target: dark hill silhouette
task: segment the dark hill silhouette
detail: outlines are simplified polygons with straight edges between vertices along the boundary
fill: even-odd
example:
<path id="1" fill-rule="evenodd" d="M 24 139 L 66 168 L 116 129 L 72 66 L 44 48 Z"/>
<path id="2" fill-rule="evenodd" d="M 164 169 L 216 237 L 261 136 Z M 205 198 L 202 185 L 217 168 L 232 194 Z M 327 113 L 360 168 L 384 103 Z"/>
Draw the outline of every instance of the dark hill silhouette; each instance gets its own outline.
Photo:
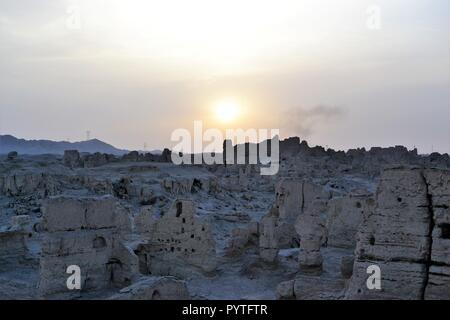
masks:
<path id="1" fill-rule="evenodd" d="M 102 141 L 95 139 L 77 142 L 43 140 L 30 140 L 20 139 L 10 135 L 0 135 L 0 154 L 6 154 L 12 151 L 16 151 L 20 154 L 27 154 L 31 155 L 42 154 L 63 154 L 65 150 L 77 150 L 81 152 L 93 153 L 97 152 L 117 155 L 121 155 L 127 153 L 127 150 L 122 150 Z"/>

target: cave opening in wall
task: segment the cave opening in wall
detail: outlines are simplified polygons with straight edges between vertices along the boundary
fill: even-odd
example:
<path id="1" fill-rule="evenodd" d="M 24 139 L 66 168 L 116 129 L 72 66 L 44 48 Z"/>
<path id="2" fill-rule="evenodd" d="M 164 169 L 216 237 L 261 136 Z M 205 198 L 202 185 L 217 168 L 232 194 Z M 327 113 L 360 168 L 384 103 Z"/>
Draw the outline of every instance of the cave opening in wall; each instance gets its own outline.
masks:
<path id="1" fill-rule="evenodd" d="M 450 239 L 450 224 L 447 223 L 445 224 L 440 225 L 441 231 L 441 237 L 444 239 Z"/>
<path id="2" fill-rule="evenodd" d="M 200 180 L 196 179 L 194 179 L 191 189 L 191 192 L 194 193 L 201 189 L 202 189 L 202 182 Z"/>
<path id="3" fill-rule="evenodd" d="M 182 202 L 178 202 L 176 205 L 176 216 L 177 218 L 181 216 L 180 215 L 182 214 Z"/>
<path id="4" fill-rule="evenodd" d="M 104 237 L 96 237 L 93 241 L 93 248 L 98 249 L 105 248 L 107 246 L 106 241 Z"/>

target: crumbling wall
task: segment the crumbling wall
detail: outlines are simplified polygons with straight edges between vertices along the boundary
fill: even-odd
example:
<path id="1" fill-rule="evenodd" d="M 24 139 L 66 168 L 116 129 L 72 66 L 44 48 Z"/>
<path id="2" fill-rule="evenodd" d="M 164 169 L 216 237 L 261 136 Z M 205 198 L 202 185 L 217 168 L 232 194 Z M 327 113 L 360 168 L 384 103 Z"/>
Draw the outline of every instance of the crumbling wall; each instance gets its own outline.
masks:
<path id="1" fill-rule="evenodd" d="M 374 200 L 372 195 L 354 195 L 350 194 L 345 196 L 332 198 L 328 203 L 326 227 L 327 229 L 327 245 L 332 247 L 345 248 L 355 248 L 357 240 L 356 236 L 364 216 L 368 215 L 373 210 Z"/>
<path id="2" fill-rule="evenodd" d="M 26 264 L 32 262 L 32 258 L 30 254 L 26 245 L 25 240 L 29 233 L 25 229 L 17 225 L 13 225 L 9 227 L 4 229 L 0 229 L 0 273 L 10 270 Z"/>
<path id="3" fill-rule="evenodd" d="M 320 214 L 326 210 L 323 203 L 316 203 L 299 216 L 296 227 L 300 237 L 300 252 L 299 261 L 302 272 L 295 279 L 281 283 L 277 289 L 278 299 L 325 299 L 329 298 L 366 299 L 450 299 L 450 261 L 448 255 L 450 248 L 450 171 L 439 169 L 429 169 L 405 167 L 394 167 L 383 171 L 374 200 L 369 196 L 349 196 L 333 199 L 328 202 L 328 215 Z M 352 244 L 351 237 L 343 236 L 347 228 L 352 236 L 355 226 L 347 226 L 362 214 L 363 218 L 357 236 L 357 243 L 354 257 L 348 254 L 341 258 L 340 276 L 317 273 L 321 275 L 308 275 L 305 271 L 315 270 L 320 271 L 322 262 L 321 245 L 324 230 L 322 217 L 327 216 L 327 245 L 341 247 L 347 249 Z M 367 280 L 374 275 L 369 266 L 378 266 L 381 273 L 380 288 L 369 288 Z M 349 223 L 341 221 L 344 217 Z"/>
<path id="4" fill-rule="evenodd" d="M 448 279 L 450 261 L 447 254 L 450 248 L 450 240 L 446 238 L 446 226 L 450 218 L 448 209 L 450 196 L 450 172 L 441 170 L 429 170 L 397 168 L 392 168 L 383 172 L 376 196 L 376 207 L 373 213 L 368 215 L 363 222 L 359 234 L 353 273 L 347 293 L 347 298 L 378 299 L 442 299 L 449 298 L 450 286 Z M 366 268 L 371 265 L 376 265 L 380 267 L 381 273 L 381 290 L 368 290 L 366 283 L 368 276 Z"/>
<path id="5" fill-rule="evenodd" d="M 295 225 L 296 230 L 300 238 L 300 250 L 298 259 L 300 268 L 303 271 L 317 271 L 321 272 L 323 260 L 320 250 L 326 239 L 326 232 L 324 214 L 327 208 L 326 203 L 327 202 L 316 200 L 313 205 L 309 206 L 303 214 L 299 216 Z"/>
<path id="6" fill-rule="evenodd" d="M 161 181 L 161 185 L 163 189 L 170 193 L 174 195 L 181 195 L 191 193 L 192 189 L 193 189 L 194 179 L 185 177 L 181 178 L 182 177 L 175 178 L 171 177 L 169 178 L 165 178 Z"/>
<path id="7" fill-rule="evenodd" d="M 45 197 L 57 194 L 58 184 L 56 180 L 53 176 L 43 173 L 13 173 L 5 175 L 0 178 L 0 193 L 10 196 L 36 195 L 40 197 Z"/>
<path id="8" fill-rule="evenodd" d="M 183 277 L 190 273 L 189 266 L 193 267 L 204 272 L 213 272 L 217 266 L 215 244 L 210 224 L 204 220 L 195 215 L 195 211 L 194 202 L 187 200 L 177 200 L 165 214 L 153 223 L 149 224 L 152 231 L 148 243 L 141 244 L 137 250 L 141 261 L 147 266 L 147 272 L 159 275 L 170 275 Z"/>
<path id="9" fill-rule="evenodd" d="M 39 292 L 41 296 L 48 296 L 54 294 L 74 294 L 66 288 L 66 281 L 69 276 L 66 272 L 68 267 L 72 265 L 80 266 L 81 272 L 81 292 L 101 290 L 112 287 L 122 287 L 129 285 L 138 272 L 138 259 L 131 250 L 124 245 L 123 241 L 126 234 L 130 232 L 131 225 L 127 212 L 120 208 L 112 196 L 105 197 L 74 198 L 66 197 L 53 197 L 47 200 L 43 207 L 43 218 L 42 227 L 45 231 L 43 236 L 42 255 L 40 262 L 40 269 Z"/>
<path id="10" fill-rule="evenodd" d="M 432 227 L 430 248 L 431 252 L 428 253 L 427 267 L 428 273 L 424 295 L 424 299 L 441 299 L 450 300 L 450 204 L 450 172 L 445 170 L 425 170 L 424 176 L 427 183 L 429 199 L 431 203 L 429 208 L 432 216 L 431 227 Z"/>
<path id="11" fill-rule="evenodd" d="M 161 162 L 170 163 L 171 161 L 171 151 L 165 148 L 161 154 L 144 153 L 140 153 L 137 151 L 132 151 L 127 154 L 123 155 L 121 159 L 122 161 L 135 162 L 139 162 L 143 161 L 148 162 Z"/>
<path id="12" fill-rule="evenodd" d="M 64 153 L 63 160 L 63 164 L 68 167 L 73 168 L 82 167 L 83 165 L 83 163 L 80 154 L 77 150 L 65 150 Z"/>
<path id="13" fill-rule="evenodd" d="M 279 211 L 274 207 L 272 207 L 268 214 L 265 215 L 260 222 L 259 231 L 260 229 L 259 238 L 259 253 L 260 257 L 263 261 L 270 262 L 275 262 L 277 258 L 279 250 L 280 250 L 279 239 L 283 229 L 278 226 L 279 215 Z"/>
<path id="14" fill-rule="evenodd" d="M 125 200 L 138 199 L 142 205 L 154 204 L 158 200 L 158 196 L 154 194 L 154 191 L 152 187 L 143 181 L 137 180 L 130 176 L 122 176 L 119 180 L 112 183 L 113 194 L 117 197 Z"/>
<path id="15" fill-rule="evenodd" d="M 276 199 L 274 204 L 270 210 L 262 219 L 260 223 L 260 255 L 262 259 L 268 262 L 272 262 L 276 259 L 279 249 L 292 247 L 299 244 L 298 234 L 295 229 L 295 222 L 297 218 L 312 206 L 314 206 L 317 200 L 328 200 L 331 195 L 320 186 L 306 180 L 290 179 L 281 179 L 276 187 Z"/>
<path id="16" fill-rule="evenodd" d="M 121 161 L 122 162 L 171 162 L 170 150 L 165 149 L 163 153 L 160 155 L 148 153 L 144 153 L 142 154 L 137 151 L 132 151 L 124 155 L 120 158 L 112 154 L 103 153 L 97 152 L 90 154 L 85 154 L 81 155 L 79 151 L 75 150 L 65 150 L 63 158 L 63 164 L 68 167 L 73 169 L 76 168 L 92 168 L 102 166 L 107 164 Z"/>
<path id="17" fill-rule="evenodd" d="M 212 193 L 218 191 L 218 185 L 217 178 L 210 176 L 206 177 L 198 177 L 194 178 L 186 177 L 168 177 L 161 180 L 161 185 L 163 189 L 170 193 L 174 195 L 181 195 L 198 192 L 202 190 L 207 193 Z"/>
<path id="18" fill-rule="evenodd" d="M 118 161 L 118 159 L 113 155 L 102 153 L 97 152 L 95 153 L 86 155 L 82 157 L 83 164 L 85 168 L 90 168 L 102 166 L 107 164 L 110 163 Z"/>
<path id="19" fill-rule="evenodd" d="M 153 234 L 156 221 L 155 214 L 155 208 L 150 205 L 142 206 L 137 214 L 134 219 L 134 231 L 139 234 L 143 235 L 145 237 L 149 237 Z"/>

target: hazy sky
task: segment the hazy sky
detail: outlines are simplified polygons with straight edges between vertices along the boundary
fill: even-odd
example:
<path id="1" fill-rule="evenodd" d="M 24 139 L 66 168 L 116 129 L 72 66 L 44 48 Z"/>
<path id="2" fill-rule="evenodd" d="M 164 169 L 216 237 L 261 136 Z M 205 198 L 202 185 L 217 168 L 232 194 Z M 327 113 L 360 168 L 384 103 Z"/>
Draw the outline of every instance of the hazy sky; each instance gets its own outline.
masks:
<path id="1" fill-rule="evenodd" d="M 386 146 L 402 144 L 425 153 L 432 151 L 450 152 L 450 0 L 289 0 L 220 0 L 126 0 L 87 0 L 83 1 L 43 0 L 0 0 L 0 134 L 12 134 L 19 137 L 77 141 L 85 139 L 87 130 L 95 137 L 120 147 L 142 149 L 145 142 L 149 149 L 170 145 L 170 135 L 175 128 L 192 128 L 193 120 L 203 120 L 208 127 L 279 128 L 282 136 L 298 135 L 311 143 L 342 149 L 360 146 Z M 239 111 L 236 120 L 225 124 L 217 120 L 214 111 L 217 103 L 233 100 Z M 380 25 L 377 29 L 377 7 L 380 11 Z"/>

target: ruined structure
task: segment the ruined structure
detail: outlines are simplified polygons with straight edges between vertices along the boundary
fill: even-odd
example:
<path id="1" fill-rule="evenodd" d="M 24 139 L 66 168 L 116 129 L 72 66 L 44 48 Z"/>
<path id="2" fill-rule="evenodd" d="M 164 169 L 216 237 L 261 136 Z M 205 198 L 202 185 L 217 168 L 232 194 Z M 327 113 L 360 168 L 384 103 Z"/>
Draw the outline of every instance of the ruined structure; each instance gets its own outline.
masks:
<path id="1" fill-rule="evenodd" d="M 427 259 L 427 265 L 428 276 L 426 279 L 426 285 L 424 295 L 424 299 L 450 299 L 450 253 L 449 255 L 450 247 L 450 172 L 442 170 L 426 170 L 424 175 L 428 190 L 429 206 L 431 217 L 429 234 L 431 243 L 430 244 Z"/>
<path id="2" fill-rule="evenodd" d="M 63 161 L 64 165 L 70 168 L 93 168 L 102 166 L 106 165 L 110 163 L 125 162 L 171 162 L 170 151 L 166 149 L 161 155 L 149 153 L 140 153 L 137 151 L 132 151 L 124 155 L 120 158 L 112 154 L 102 153 L 98 152 L 91 154 L 81 154 L 76 150 L 68 150 L 64 151 Z"/>
<path id="3" fill-rule="evenodd" d="M 77 150 L 67 150 L 64 152 L 63 161 L 64 165 L 71 168 L 80 167 L 83 165 L 82 160 L 80 154 Z"/>
<path id="4" fill-rule="evenodd" d="M 12 270 L 18 265 L 27 265 L 35 263 L 34 258 L 29 251 L 25 243 L 30 234 L 28 229 L 29 221 L 29 216 L 14 216 L 10 225 L 0 229 L 0 273 Z"/>
<path id="5" fill-rule="evenodd" d="M 336 151 L 318 146 L 312 147 L 298 138 L 291 138 L 280 142 L 280 169 L 276 176 L 260 176 L 260 164 L 173 165 L 170 160 L 171 152 L 167 149 L 160 155 L 131 152 L 122 156 L 112 156 L 102 153 L 91 154 L 68 151 L 64 155 L 0 156 L 0 299 L 11 299 L 278 299 L 450 299 L 450 211 L 450 164 L 448 154 L 420 155 L 403 147 L 360 149 Z M 81 268 L 81 290 L 69 290 L 67 267 L 76 265 Z M 381 289 L 368 289 L 369 266 L 379 266 L 381 275 Z M 247 144 L 248 151 L 252 148 L 260 146 Z"/>
<path id="6" fill-rule="evenodd" d="M 153 274 L 185 276 L 189 272 L 189 266 L 197 269 L 203 272 L 209 273 L 214 271 L 217 264 L 216 259 L 215 242 L 211 231 L 211 227 L 209 223 L 195 215 L 195 207 L 193 201 L 183 200 L 176 200 L 169 210 L 161 217 L 148 223 L 148 228 L 150 228 L 148 242 L 140 245 L 137 250 L 140 260 L 141 272 Z"/>
<path id="7" fill-rule="evenodd" d="M 345 248 L 356 248 L 356 235 L 363 220 L 364 216 L 368 216 L 373 209 L 374 203 L 374 198 L 370 195 L 366 195 L 350 194 L 345 196 L 332 198 L 328 203 L 326 227 L 327 231 L 327 243 L 329 246 Z"/>
<path id="8" fill-rule="evenodd" d="M 316 270 L 321 271 L 323 260 L 320 250 L 324 242 L 326 242 L 326 232 L 324 214 L 327 209 L 326 202 L 322 201 L 315 201 L 303 214 L 298 217 L 295 227 L 300 239 L 300 246 L 299 263 L 301 270 L 308 271 Z"/>
<path id="9" fill-rule="evenodd" d="M 126 247 L 123 241 L 126 234 L 130 232 L 130 221 L 125 211 L 118 206 L 115 200 L 111 197 L 81 199 L 77 198 L 55 197 L 48 200 L 44 207 L 42 226 L 44 234 L 40 266 L 39 293 L 43 296 L 48 296 L 54 294 L 73 294 L 66 286 L 67 268 L 72 265 L 78 266 L 81 271 L 83 290 L 100 290 L 112 287 L 123 287 L 131 284 L 138 271 L 138 259 L 130 249 Z"/>
<path id="10" fill-rule="evenodd" d="M 295 221 L 306 211 L 317 204 L 316 200 L 328 200 L 330 195 L 321 187 L 311 182 L 302 180 L 282 179 L 278 184 L 276 188 L 276 197 L 274 205 L 261 221 L 260 226 L 260 254 L 262 259 L 268 262 L 272 262 L 276 259 L 279 249 L 292 247 L 299 243 L 299 239 L 298 234 L 295 229 Z"/>
<path id="11" fill-rule="evenodd" d="M 16 151 L 12 151 L 8 153 L 7 158 L 8 161 L 12 161 L 17 159 L 18 157 L 18 153 Z"/>
<path id="12" fill-rule="evenodd" d="M 384 171 L 377 193 L 375 211 L 365 219 L 359 233 L 353 275 L 347 295 L 348 298 L 421 299 L 444 299 L 449 298 L 449 291 L 445 289 L 449 283 L 447 274 L 449 265 L 447 256 L 442 254 L 450 249 L 450 243 L 446 234 L 446 227 L 450 218 L 448 208 L 450 172 L 438 170 L 430 170 L 395 168 Z M 369 291 L 366 286 L 362 285 L 367 279 L 367 267 L 373 264 L 379 265 L 382 272 L 383 290 Z"/>

